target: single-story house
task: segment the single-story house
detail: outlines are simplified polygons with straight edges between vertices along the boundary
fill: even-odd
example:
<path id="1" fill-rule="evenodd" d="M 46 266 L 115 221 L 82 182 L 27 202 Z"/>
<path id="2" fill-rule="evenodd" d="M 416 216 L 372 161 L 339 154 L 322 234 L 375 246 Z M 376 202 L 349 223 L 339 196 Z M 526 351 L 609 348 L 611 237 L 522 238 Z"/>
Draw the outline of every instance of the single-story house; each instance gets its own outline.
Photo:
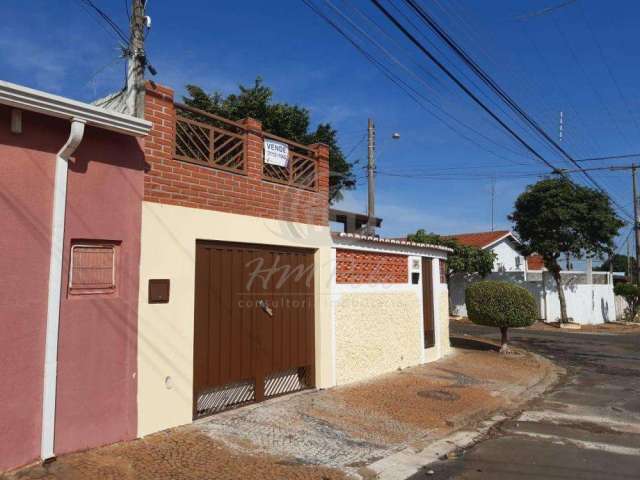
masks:
<path id="1" fill-rule="evenodd" d="M 440 260 L 445 261 L 449 249 L 358 236 L 332 237 L 329 226 L 328 191 L 329 184 L 328 149 L 324 144 L 303 145 L 266 133 L 255 119 L 234 122 L 174 102 L 172 89 L 148 83 L 146 98 L 146 118 L 154 123 L 145 145 L 146 170 L 142 218 L 138 342 L 138 435 L 143 436 L 235 405 L 259 401 L 306 387 L 326 388 L 434 359 L 448 352 L 448 335 L 442 314 L 448 310 L 440 275 Z M 284 152 L 284 161 L 271 155 L 271 151 Z"/>
<path id="2" fill-rule="evenodd" d="M 557 321 L 560 316 L 560 306 L 555 282 L 544 266 L 542 258 L 537 253 L 525 258 L 518 251 L 519 240 L 512 232 L 506 230 L 468 233 L 444 236 L 455 240 L 462 244 L 494 252 L 496 256 L 493 269 L 486 279 L 507 281 L 518 284 L 528 289 L 535 298 L 540 318 L 545 321 Z M 616 314 L 612 277 L 608 272 L 594 272 L 590 267 L 592 262 L 587 262 L 588 268 L 583 271 L 570 270 L 561 272 L 564 284 L 564 291 L 567 304 L 567 313 L 575 322 L 583 324 L 596 324 L 615 320 Z M 462 316 L 466 316 L 465 291 L 468 285 L 482 279 L 477 274 L 452 274 L 449 282 L 451 314 Z"/>
<path id="3" fill-rule="evenodd" d="M 5 294 L 0 310 L 6 332 L 0 339 L 1 362 L 4 381 L 0 389 L 0 471 L 64 453 L 143 436 L 225 409 L 311 387 L 329 388 L 440 358 L 449 351 L 447 287 L 444 274 L 449 248 L 347 233 L 331 235 L 329 224 L 329 152 L 326 144 L 304 145 L 267 133 L 255 119 L 232 121 L 174 102 L 172 89 L 151 83 L 146 85 L 145 120 L 0 81 L 0 148 L 6 163 L 0 179 L 0 201 L 6 214 L 0 287 Z"/>

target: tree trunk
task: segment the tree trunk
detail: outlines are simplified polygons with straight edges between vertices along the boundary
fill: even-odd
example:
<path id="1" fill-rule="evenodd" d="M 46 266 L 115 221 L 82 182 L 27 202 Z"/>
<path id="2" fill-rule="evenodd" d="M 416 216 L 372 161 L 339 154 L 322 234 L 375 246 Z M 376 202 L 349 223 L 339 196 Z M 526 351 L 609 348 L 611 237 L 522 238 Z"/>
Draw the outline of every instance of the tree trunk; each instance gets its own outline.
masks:
<path id="1" fill-rule="evenodd" d="M 568 319 L 566 305 L 566 301 L 562 283 L 562 280 L 559 266 L 556 267 L 558 268 L 551 271 L 557 287 L 560 305 L 560 315 L 561 313 L 560 322 L 563 323 L 567 323 Z"/>
<path id="2" fill-rule="evenodd" d="M 509 351 L 508 342 L 508 327 L 500 327 L 501 337 L 501 345 L 500 352 L 502 353 L 506 353 Z"/>

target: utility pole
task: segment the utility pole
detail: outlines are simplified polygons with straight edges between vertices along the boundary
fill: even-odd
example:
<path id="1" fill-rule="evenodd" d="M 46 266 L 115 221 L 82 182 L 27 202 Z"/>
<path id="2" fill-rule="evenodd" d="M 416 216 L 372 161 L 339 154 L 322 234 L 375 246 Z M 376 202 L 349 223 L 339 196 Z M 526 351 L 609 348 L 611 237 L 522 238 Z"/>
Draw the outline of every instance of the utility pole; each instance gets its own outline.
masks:
<path id="1" fill-rule="evenodd" d="M 627 279 L 631 280 L 631 265 L 630 248 L 630 244 L 628 239 L 627 242 L 626 248 L 627 252 L 627 262 L 626 275 Z"/>
<path id="2" fill-rule="evenodd" d="M 129 58 L 127 69 L 127 90 L 126 94 L 127 98 L 126 104 L 128 113 L 139 118 L 144 118 L 144 96 L 145 92 L 144 81 L 144 72 L 146 64 L 146 58 L 144 48 L 144 44 L 145 6 L 146 0 L 132 0 L 131 7 L 132 11 L 130 21 L 130 39 L 128 51 Z"/>
<path id="3" fill-rule="evenodd" d="M 636 285 L 640 285 L 640 262 L 637 261 L 640 257 L 640 220 L 638 216 L 638 199 L 636 181 L 636 171 L 638 167 L 634 162 L 631 167 L 632 178 L 633 194 L 634 218 L 635 246 L 635 253 L 636 261 L 634 270 Z"/>
<path id="4" fill-rule="evenodd" d="M 373 121 L 370 117 L 368 120 L 368 163 L 367 167 L 368 173 L 368 208 L 367 213 L 368 217 L 367 234 L 372 236 L 375 235 L 375 126 Z"/>

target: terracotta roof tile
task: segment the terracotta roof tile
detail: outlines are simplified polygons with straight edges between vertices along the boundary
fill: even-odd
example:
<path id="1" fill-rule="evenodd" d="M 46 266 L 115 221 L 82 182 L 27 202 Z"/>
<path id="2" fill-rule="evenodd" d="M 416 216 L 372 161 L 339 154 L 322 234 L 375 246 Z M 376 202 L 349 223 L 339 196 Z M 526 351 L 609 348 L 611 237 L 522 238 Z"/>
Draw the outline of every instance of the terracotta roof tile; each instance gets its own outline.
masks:
<path id="1" fill-rule="evenodd" d="M 472 246 L 480 248 L 483 248 L 497 241 L 506 235 L 510 234 L 510 230 L 497 230 L 497 231 L 465 233 L 442 236 L 446 239 L 454 239 L 463 245 Z"/>

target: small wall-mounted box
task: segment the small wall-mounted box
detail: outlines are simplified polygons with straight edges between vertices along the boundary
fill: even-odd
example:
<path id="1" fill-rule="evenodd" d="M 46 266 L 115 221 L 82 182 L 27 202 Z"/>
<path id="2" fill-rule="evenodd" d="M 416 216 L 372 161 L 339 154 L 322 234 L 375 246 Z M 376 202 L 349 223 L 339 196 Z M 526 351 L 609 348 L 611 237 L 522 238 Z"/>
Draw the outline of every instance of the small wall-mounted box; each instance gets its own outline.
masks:
<path id="1" fill-rule="evenodd" d="M 170 296 L 170 279 L 150 279 L 148 286 L 148 304 L 163 303 L 168 303 Z"/>

